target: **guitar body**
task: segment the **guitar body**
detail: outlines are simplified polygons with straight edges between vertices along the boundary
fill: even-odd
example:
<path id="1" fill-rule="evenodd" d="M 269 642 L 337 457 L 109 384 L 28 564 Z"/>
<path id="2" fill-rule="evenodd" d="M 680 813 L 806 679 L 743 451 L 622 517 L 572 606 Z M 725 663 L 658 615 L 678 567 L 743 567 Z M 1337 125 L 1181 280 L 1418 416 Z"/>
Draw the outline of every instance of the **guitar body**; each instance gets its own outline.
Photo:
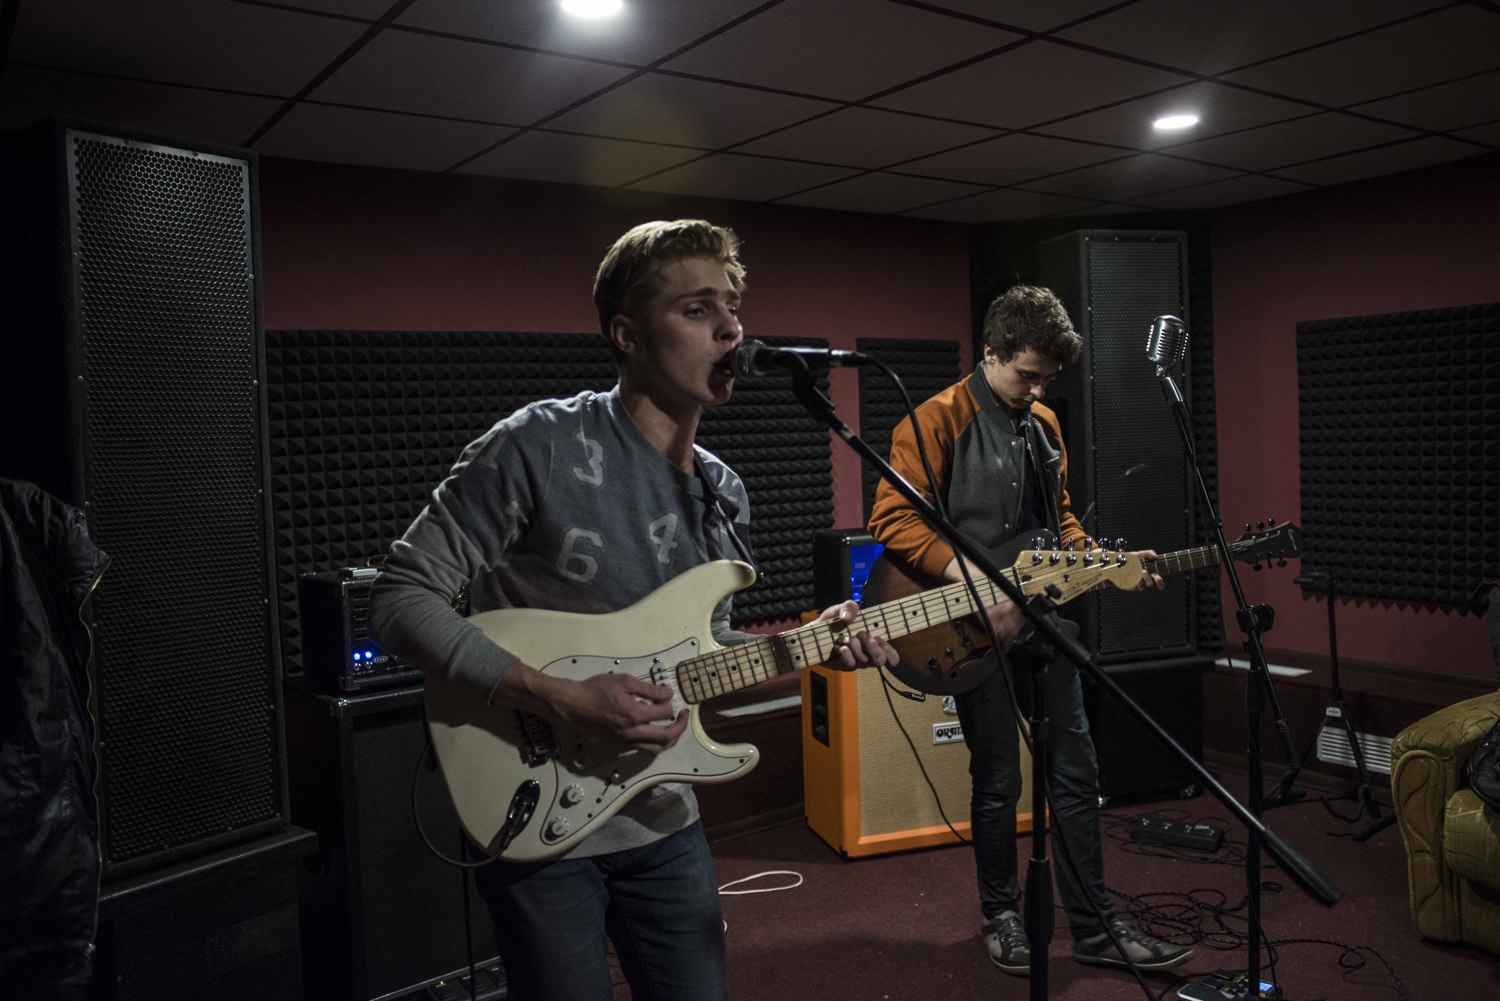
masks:
<path id="1" fill-rule="evenodd" d="M 438 758 L 458 817 L 467 836 L 487 853 L 518 862 L 540 861 L 569 851 L 640 792 L 665 781 L 722 782 L 753 770 L 760 752 L 750 744 L 718 745 L 701 728 L 698 707 L 674 694 L 673 713 L 689 708 L 690 723 L 675 745 L 655 755 L 629 748 L 594 731 L 535 716 L 498 701 L 488 704 L 472 687 L 428 677 L 425 690 L 426 714 Z M 536 609 L 505 609 L 475 614 L 468 620 L 528 665 L 548 674 L 579 680 L 607 672 L 629 672 L 675 689 L 678 663 L 719 647 L 711 637 L 711 612 L 722 598 L 753 583 L 755 572 L 745 563 L 718 560 L 687 571 L 633 606 L 608 614 L 582 614 Z"/>
<path id="2" fill-rule="evenodd" d="M 950 695 L 966 693 L 979 686 L 998 667 L 998 661 L 984 659 L 991 645 L 983 624 L 973 615 L 953 619 L 890 641 L 900 657 L 899 663 L 886 668 L 906 685 L 929 694 Z M 872 567 L 864 591 L 865 604 L 882 603 L 921 594 L 939 582 L 920 579 L 909 568 L 882 552 Z M 1044 545 L 1051 545 L 1054 537 L 1044 531 L 1015 539 L 987 555 L 998 568 L 1008 568 L 1039 534 L 1046 540 Z"/>

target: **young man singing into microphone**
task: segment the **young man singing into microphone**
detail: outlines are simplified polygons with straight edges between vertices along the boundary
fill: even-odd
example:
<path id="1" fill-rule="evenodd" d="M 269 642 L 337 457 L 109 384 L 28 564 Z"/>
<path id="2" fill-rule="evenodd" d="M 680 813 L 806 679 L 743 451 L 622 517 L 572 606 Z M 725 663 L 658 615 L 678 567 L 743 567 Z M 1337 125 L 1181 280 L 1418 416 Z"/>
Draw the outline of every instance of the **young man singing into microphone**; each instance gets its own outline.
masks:
<path id="1" fill-rule="evenodd" d="M 733 470 L 693 442 L 703 407 L 726 403 L 735 383 L 734 354 L 744 335 L 738 315 L 746 281 L 734 233 L 701 220 L 638 225 L 615 242 L 600 264 L 593 289 L 601 330 L 613 348 L 620 378 L 613 390 L 533 403 L 498 423 L 466 449 L 392 552 L 371 594 L 371 626 L 380 644 L 437 677 L 466 685 L 472 696 L 596 731 L 626 748 L 651 755 L 675 743 L 688 724 L 688 713 L 672 714 L 672 690 L 623 673 L 603 673 L 578 681 L 542 673 L 509 653 L 453 610 L 453 599 L 467 586 L 473 612 L 517 606 L 602 614 L 629 606 L 705 560 L 740 558 L 749 512 L 747 493 Z M 690 785 L 665 782 L 642 792 L 563 857 L 542 863 L 493 862 L 476 870 L 476 881 L 493 917 L 511 997 L 517 1001 L 608 1001 L 612 992 L 605 945 L 612 940 L 634 998 L 658 1001 L 722 1001 L 728 992 L 723 927 L 714 871 Z M 844 640 L 830 666 L 849 668 L 897 659 L 889 644 L 862 633 Z M 727 598 L 713 613 L 713 638 L 722 645 L 746 638 L 731 631 Z M 858 608 L 851 602 L 825 610 L 821 618 L 852 621 Z"/>

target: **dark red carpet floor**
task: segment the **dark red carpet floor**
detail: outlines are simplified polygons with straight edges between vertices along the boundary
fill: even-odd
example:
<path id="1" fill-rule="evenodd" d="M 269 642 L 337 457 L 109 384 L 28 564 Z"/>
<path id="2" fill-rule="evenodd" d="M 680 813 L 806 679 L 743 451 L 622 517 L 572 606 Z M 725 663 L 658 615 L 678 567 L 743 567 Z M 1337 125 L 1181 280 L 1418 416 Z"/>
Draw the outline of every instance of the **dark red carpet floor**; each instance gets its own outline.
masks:
<path id="1" fill-rule="evenodd" d="M 959 845 L 846 862 L 799 821 L 713 844 L 721 884 L 768 870 L 793 870 L 804 882 L 792 890 L 724 897 L 733 1001 L 799 1001 L 803 999 L 894 1001 L 1029 997 L 1029 983 L 993 968 L 978 938 L 979 919 L 971 849 Z M 1312 800 L 1267 812 L 1265 821 L 1325 871 L 1344 893 L 1340 903 L 1327 909 L 1306 896 L 1266 859 L 1262 926 L 1276 953 L 1275 975 L 1288 1001 L 1415 999 L 1438 1001 L 1500 997 L 1500 959 L 1476 949 L 1432 943 L 1417 936 L 1408 911 L 1405 860 L 1399 829 L 1392 825 L 1361 844 L 1348 837 L 1353 827 L 1328 815 L 1321 803 Z M 1216 970 L 1246 966 L 1244 832 L 1214 798 L 1110 804 L 1105 849 L 1107 883 L 1125 913 L 1141 926 L 1176 941 L 1195 941 L 1196 957 L 1183 968 L 1146 977 L 1154 997 L 1175 998 L 1178 986 Z M 1129 974 L 1083 966 L 1071 958 L 1071 939 L 1059 910 L 1060 927 L 1050 950 L 1050 998 L 1096 1001 L 1147 997 Z M 1225 827 L 1229 842 L 1215 857 L 1131 844 L 1122 821 L 1129 816 L 1154 811 Z M 1236 796 L 1244 794 L 1244 776 L 1220 778 Z M 795 877 L 770 876 L 749 886 L 785 885 Z M 1023 874 L 1030 837 L 1018 839 Z M 621 984 L 615 997 L 629 996 Z"/>

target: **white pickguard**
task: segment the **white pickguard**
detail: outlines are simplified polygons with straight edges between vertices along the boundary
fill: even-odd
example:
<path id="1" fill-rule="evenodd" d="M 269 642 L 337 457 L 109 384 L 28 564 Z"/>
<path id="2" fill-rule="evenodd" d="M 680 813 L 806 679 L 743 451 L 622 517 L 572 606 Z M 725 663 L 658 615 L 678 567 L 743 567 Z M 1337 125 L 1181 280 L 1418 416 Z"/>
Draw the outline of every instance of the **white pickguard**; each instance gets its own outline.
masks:
<path id="1" fill-rule="evenodd" d="M 673 710 L 690 709 L 690 724 L 675 745 L 655 755 L 626 747 L 595 732 L 522 713 L 502 702 L 486 705 L 483 695 L 474 689 L 429 677 L 426 686 L 426 711 L 434 744 L 457 815 L 468 837 L 486 851 L 516 862 L 540 861 L 569 851 L 639 792 L 666 781 L 723 782 L 750 771 L 758 761 L 759 751 L 750 744 L 718 745 L 701 728 L 698 707 L 674 695 Z M 717 561 L 689 570 L 631 607 L 610 614 L 592 615 L 533 609 L 507 609 L 475 614 L 468 620 L 527 664 L 551 675 L 581 680 L 601 673 L 627 671 L 676 689 L 676 665 L 717 648 L 709 633 L 713 607 L 727 594 L 752 584 L 755 572 L 743 562 Z M 500 850 L 508 813 L 522 787 L 535 790 L 533 815 Z"/>

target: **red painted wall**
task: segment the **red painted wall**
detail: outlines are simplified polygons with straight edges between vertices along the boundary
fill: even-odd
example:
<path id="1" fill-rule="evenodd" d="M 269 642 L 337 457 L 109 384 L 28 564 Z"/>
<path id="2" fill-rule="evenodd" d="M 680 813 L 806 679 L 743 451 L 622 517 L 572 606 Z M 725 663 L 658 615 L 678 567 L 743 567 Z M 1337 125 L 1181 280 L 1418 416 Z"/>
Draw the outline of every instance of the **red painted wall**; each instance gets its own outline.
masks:
<path id="1" fill-rule="evenodd" d="M 749 335 L 815 336 L 852 350 L 857 336 L 957 339 L 965 368 L 972 363 L 966 229 L 955 224 L 722 201 L 678 198 L 540 183 L 362 168 L 268 158 L 261 160 L 262 261 L 266 328 L 509 330 L 571 332 L 598 330 L 590 292 L 599 261 L 613 240 L 635 224 L 657 218 L 700 217 L 733 227 L 741 238 L 750 280 L 742 315 Z M 842 442 L 833 444 L 836 527 L 863 524 L 859 460 Z M 846 423 L 858 430 L 857 376 L 851 371 L 832 372 L 830 395 Z"/>
<path id="2" fill-rule="evenodd" d="M 1214 215 L 1212 253 L 1221 496 L 1227 509 L 1258 515 L 1300 519 L 1298 408 L 1295 327 L 1298 321 L 1500 301 L 1500 158 L 1492 155 L 1336 188 L 1228 208 Z M 1452 610 L 1366 601 L 1341 601 L 1337 607 L 1339 656 L 1452 673 L 1494 676 L 1484 619 Z M 1266 646 L 1321 655 L 1328 651 L 1327 614 L 1323 602 L 1304 597 L 1288 572 L 1242 576 L 1250 600 L 1270 603 L 1278 614 Z M 1238 651 L 1232 601 L 1225 601 L 1231 649 Z M 1395 399 L 1392 404 L 1422 416 L 1420 399 Z M 1232 538 L 1241 526 L 1225 525 Z"/>

